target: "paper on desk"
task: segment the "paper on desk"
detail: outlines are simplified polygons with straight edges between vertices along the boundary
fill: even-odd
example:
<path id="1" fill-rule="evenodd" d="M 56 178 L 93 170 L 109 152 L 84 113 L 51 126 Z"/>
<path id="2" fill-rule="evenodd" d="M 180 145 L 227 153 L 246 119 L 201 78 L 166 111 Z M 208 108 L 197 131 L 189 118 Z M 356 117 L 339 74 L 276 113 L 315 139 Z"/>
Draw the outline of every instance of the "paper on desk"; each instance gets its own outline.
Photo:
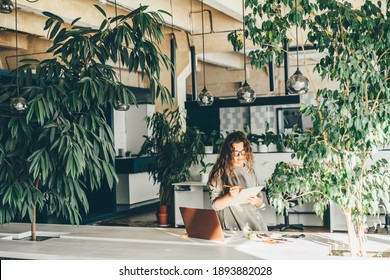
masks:
<path id="1" fill-rule="evenodd" d="M 264 187 L 265 186 L 258 186 L 256 187 L 246 188 L 242 189 L 236 197 L 231 201 L 229 205 L 231 206 L 234 205 L 244 204 L 248 203 L 247 200 L 248 197 L 257 195 Z"/>

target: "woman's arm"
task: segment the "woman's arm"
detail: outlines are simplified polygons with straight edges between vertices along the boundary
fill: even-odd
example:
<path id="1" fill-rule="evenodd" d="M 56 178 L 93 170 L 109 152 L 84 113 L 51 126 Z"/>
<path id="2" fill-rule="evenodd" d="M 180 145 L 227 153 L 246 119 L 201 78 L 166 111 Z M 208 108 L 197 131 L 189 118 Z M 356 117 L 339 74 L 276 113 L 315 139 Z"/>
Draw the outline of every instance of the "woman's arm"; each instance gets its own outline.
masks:
<path id="1" fill-rule="evenodd" d="M 221 210 L 227 207 L 233 199 L 235 197 L 238 195 L 242 188 L 238 186 L 232 186 L 230 187 L 229 188 L 229 192 L 219 197 L 218 197 L 212 201 L 213 208 L 216 210 Z"/>

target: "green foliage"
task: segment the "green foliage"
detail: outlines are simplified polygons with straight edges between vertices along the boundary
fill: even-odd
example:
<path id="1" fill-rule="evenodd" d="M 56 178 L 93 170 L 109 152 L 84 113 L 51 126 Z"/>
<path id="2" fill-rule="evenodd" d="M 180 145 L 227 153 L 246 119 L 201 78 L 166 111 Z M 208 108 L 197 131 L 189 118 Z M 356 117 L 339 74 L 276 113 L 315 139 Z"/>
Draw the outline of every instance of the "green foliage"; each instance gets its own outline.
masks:
<path id="1" fill-rule="evenodd" d="M 207 146 L 212 146 L 213 148 L 213 152 L 217 154 L 224 140 L 224 136 L 223 135 L 220 131 L 214 130 L 212 130 L 209 135 L 205 135 L 204 145 Z"/>
<path id="2" fill-rule="evenodd" d="M 317 5 L 308 0 L 298 0 L 299 5 L 298 14 L 295 13 L 294 5 L 294 1 L 288 0 L 269 0 L 265 1 L 251 0 L 245 0 L 245 6 L 248 10 L 244 20 L 246 28 L 244 33 L 246 38 L 249 38 L 256 47 L 256 49 L 249 52 L 248 56 L 251 57 L 251 65 L 257 68 L 264 67 L 270 61 L 275 61 L 277 65 L 281 65 L 283 61 L 285 51 L 281 47 L 286 39 L 290 45 L 292 41 L 288 36 L 288 31 L 298 23 L 301 28 L 306 29 L 308 22 L 307 15 L 319 9 Z M 237 39 L 236 30 L 228 34 L 228 39 L 232 44 L 235 51 L 242 49 L 243 45 L 241 41 Z M 283 9 L 287 6 L 286 11 Z"/>
<path id="3" fill-rule="evenodd" d="M 156 168 L 149 172 L 155 182 L 160 183 L 159 195 L 161 204 L 171 205 L 173 202 L 173 183 L 189 180 L 190 174 L 189 168 L 194 164 L 199 164 L 204 157 L 204 143 L 203 145 L 204 134 L 199 129 L 192 127 L 185 127 L 185 114 L 179 108 L 173 111 L 166 109 L 162 113 L 158 112 L 146 118 L 148 128 L 151 130 L 150 136 L 145 136 L 145 141 L 141 149 L 140 154 L 151 154 L 156 156 Z"/>
<path id="4" fill-rule="evenodd" d="M 390 174 L 388 161 L 384 160 L 372 161 L 373 155 L 377 150 L 390 145 L 390 83 L 388 68 L 390 61 L 390 6 L 382 7 L 380 2 L 365 1 L 361 7 L 353 8 L 351 4 L 345 1 L 298 1 L 298 15 L 294 15 L 294 9 L 283 14 L 284 5 L 293 6 L 294 1 L 271 0 L 263 4 L 249 0 L 245 2 L 253 11 L 245 22 L 254 43 L 260 47 L 258 55 L 252 55 L 252 65 L 263 66 L 268 58 L 274 54 L 278 57 L 283 39 L 292 40 L 286 37 L 286 30 L 297 23 L 304 29 L 308 29 L 308 42 L 325 54 L 315 68 L 323 79 L 328 79 L 337 83 L 339 88 L 332 90 L 324 88 L 315 92 L 317 105 L 302 105 L 301 113 L 313 119 L 313 131 L 300 132 L 296 131 L 288 137 L 287 143 L 294 151 L 292 157 L 297 158 L 300 164 L 278 163 L 272 176 L 267 183 L 272 203 L 282 212 L 288 205 L 286 199 L 296 197 L 302 202 L 313 202 L 316 213 L 322 216 L 331 201 L 339 206 L 347 219 L 351 219 L 363 245 L 364 224 L 367 215 L 378 213 L 380 200 L 389 201 Z M 264 17 L 263 25 L 255 25 L 255 16 Z"/>
<path id="5" fill-rule="evenodd" d="M 47 52 L 53 55 L 53 58 L 40 61 L 29 60 L 18 70 L 18 74 L 10 84 L 1 84 L 0 92 L 0 223 L 22 218 L 31 213 L 34 208 L 40 209 L 47 203 L 50 213 L 67 218 L 72 223 L 79 224 L 82 211 L 88 212 L 87 190 L 93 191 L 100 188 L 106 182 L 111 189 L 118 179 L 112 164 L 115 156 L 113 134 L 104 114 L 116 103 L 136 104 L 135 97 L 127 87 L 123 85 L 112 67 L 107 64 L 110 60 L 121 63 L 129 72 L 138 71 L 150 81 L 153 98 L 161 97 L 162 101 L 170 101 L 168 90 L 159 82 L 161 65 L 170 69 L 169 59 L 157 48 L 163 37 L 159 23 L 161 19 L 160 14 L 155 12 L 147 13 L 144 5 L 126 15 L 120 15 L 115 18 L 107 18 L 104 11 L 96 5 L 104 18 L 99 29 L 75 25 L 78 18 L 69 26 L 59 17 L 47 12 L 43 12 L 48 18 L 44 27 L 53 43 Z M 13 114 L 9 109 L 10 98 L 18 95 L 23 96 L 28 102 L 28 110 L 26 114 Z"/>
<path id="6" fill-rule="evenodd" d="M 207 173 L 214 164 L 214 163 L 211 162 L 207 163 L 206 163 L 202 160 L 200 160 L 200 164 L 202 167 L 200 171 L 198 172 L 201 173 Z"/>
<path id="7" fill-rule="evenodd" d="M 249 125 L 245 125 L 244 128 L 244 133 L 245 133 L 248 140 L 251 144 L 253 144 L 258 145 L 263 143 L 264 141 L 264 135 L 260 135 L 258 134 L 252 133 L 251 129 Z"/>

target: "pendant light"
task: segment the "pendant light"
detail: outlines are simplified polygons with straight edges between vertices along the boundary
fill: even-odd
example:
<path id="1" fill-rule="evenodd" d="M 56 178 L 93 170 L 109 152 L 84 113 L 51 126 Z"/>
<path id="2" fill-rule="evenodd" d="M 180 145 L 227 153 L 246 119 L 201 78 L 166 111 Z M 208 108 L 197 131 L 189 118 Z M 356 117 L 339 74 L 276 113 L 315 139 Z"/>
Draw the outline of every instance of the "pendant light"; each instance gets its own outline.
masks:
<path id="1" fill-rule="evenodd" d="M 11 13 L 14 9 L 14 6 L 11 0 L 0 0 L 0 13 L 3 13 L 7 14 Z"/>
<path id="2" fill-rule="evenodd" d="M 201 106 L 210 106 L 212 105 L 214 101 L 214 97 L 211 92 L 208 91 L 206 87 L 206 69 L 205 60 L 204 41 L 204 15 L 203 0 L 201 1 L 202 17 L 202 36 L 203 56 L 203 73 L 204 87 L 198 96 L 198 104 Z"/>
<path id="3" fill-rule="evenodd" d="M 238 90 L 236 95 L 237 99 L 240 103 L 252 103 L 254 102 L 256 98 L 256 94 L 252 87 L 247 83 L 246 76 L 246 47 L 245 40 L 246 42 L 245 27 L 245 6 L 244 1 L 246 0 L 242 0 L 242 12 L 243 32 L 243 38 L 244 58 L 244 83 Z"/>
<path id="4" fill-rule="evenodd" d="M 115 105 L 114 106 L 115 110 L 120 111 L 125 111 L 129 110 L 130 106 L 130 104 L 125 104 L 120 101 L 121 100 L 117 100 Z M 119 73 L 119 80 L 121 84 L 122 82 L 121 65 L 121 57 L 119 49 L 118 52 L 118 59 L 119 69 L 118 67 Z M 117 10 L 117 4 L 116 0 L 114 2 L 115 14 L 116 22 L 116 26 L 118 26 L 117 21 L 117 15 L 118 17 Z"/>
<path id="5" fill-rule="evenodd" d="M 299 68 L 298 46 L 299 45 L 298 36 L 298 17 L 297 4 L 297 0 L 295 0 L 295 4 L 296 24 L 296 47 L 297 65 L 297 69 L 295 73 L 287 80 L 286 86 L 288 94 L 293 95 L 299 95 L 307 93 L 307 92 L 309 88 L 309 81 L 307 77 L 303 76 Z"/>
<path id="6" fill-rule="evenodd" d="M 17 4 L 17 0 L 15 0 L 15 41 L 16 53 L 15 57 L 16 61 L 16 97 L 11 98 L 10 103 L 10 105 L 12 112 L 16 113 L 21 114 L 25 113 L 27 109 L 28 108 L 26 99 L 20 96 L 19 75 L 19 66 L 18 62 L 19 62 L 18 41 L 18 17 Z"/>
<path id="7" fill-rule="evenodd" d="M 174 24 L 173 19 L 173 9 L 172 0 L 170 0 L 171 18 L 171 30 L 170 49 L 170 53 L 172 66 L 171 81 L 171 94 L 172 98 L 175 98 L 176 92 L 176 40 L 174 32 L 174 27 L 173 29 Z"/>

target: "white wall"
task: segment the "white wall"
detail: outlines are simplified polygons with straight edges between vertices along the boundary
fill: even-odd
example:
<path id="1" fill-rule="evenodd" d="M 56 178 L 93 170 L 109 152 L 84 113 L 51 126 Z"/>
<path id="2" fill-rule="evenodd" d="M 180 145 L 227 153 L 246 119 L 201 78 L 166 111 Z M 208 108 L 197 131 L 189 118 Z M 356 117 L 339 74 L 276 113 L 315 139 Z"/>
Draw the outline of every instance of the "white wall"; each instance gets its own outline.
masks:
<path id="1" fill-rule="evenodd" d="M 152 115 L 155 111 L 155 106 L 151 104 L 141 104 L 137 106 L 131 106 L 129 110 L 124 112 L 122 111 L 114 111 L 114 126 L 115 148 L 118 155 L 118 149 L 122 148 L 126 151 L 131 151 L 132 154 L 138 154 L 142 145 L 144 141 L 143 135 L 149 135 L 146 123 L 146 117 Z"/>

